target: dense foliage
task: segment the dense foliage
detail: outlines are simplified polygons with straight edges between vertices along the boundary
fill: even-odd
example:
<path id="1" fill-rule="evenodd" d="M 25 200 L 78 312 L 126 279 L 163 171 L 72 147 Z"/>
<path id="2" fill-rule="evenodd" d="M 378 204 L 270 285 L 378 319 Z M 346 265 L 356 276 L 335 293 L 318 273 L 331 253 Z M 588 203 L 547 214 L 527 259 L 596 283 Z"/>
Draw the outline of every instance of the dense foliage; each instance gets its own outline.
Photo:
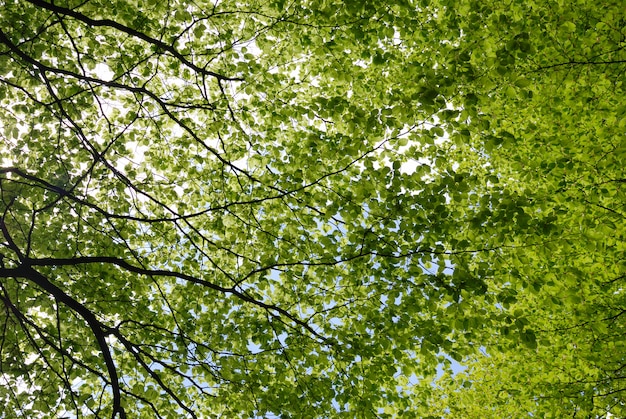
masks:
<path id="1" fill-rule="evenodd" d="M 176 418 L 181 417 L 594 417 L 610 413 L 626 417 L 625 257 L 626 162 L 626 10 L 621 2 L 565 1 L 301 1 L 277 0 L 168 2 L 5 0 L 0 5 L 0 225 L 3 263 L 0 267 L 0 396 L 4 417 Z M 468 367 L 459 374 L 452 360 Z"/>

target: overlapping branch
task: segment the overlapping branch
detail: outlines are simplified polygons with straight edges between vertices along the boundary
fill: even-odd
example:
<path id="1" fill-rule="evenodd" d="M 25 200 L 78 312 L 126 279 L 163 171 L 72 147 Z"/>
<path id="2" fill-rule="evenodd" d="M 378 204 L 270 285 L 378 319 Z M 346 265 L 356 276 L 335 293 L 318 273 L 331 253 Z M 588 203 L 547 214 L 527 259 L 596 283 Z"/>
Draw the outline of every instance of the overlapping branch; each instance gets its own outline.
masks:
<path id="1" fill-rule="evenodd" d="M 167 52 L 184 64 L 198 73 L 216 78 L 219 81 L 244 81 L 241 78 L 224 76 L 196 65 L 175 49 L 175 47 L 135 29 L 129 27 L 118 22 L 108 19 L 93 19 L 75 10 L 56 5 L 42 0 L 26 0 L 36 6 L 62 15 L 69 16 L 80 21 L 89 26 L 100 27 L 109 27 L 136 38 L 144 41 L 160 50 Z"/>

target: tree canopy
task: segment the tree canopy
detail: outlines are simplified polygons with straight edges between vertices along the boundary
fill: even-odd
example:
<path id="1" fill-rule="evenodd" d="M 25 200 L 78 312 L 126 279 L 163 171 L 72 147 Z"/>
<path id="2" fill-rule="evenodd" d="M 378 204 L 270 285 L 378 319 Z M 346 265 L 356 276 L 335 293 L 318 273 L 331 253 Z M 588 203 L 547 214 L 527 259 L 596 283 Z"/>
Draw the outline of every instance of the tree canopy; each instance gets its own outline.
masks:
<path id="1" fill-rule="evenodd" d="M 0 242 L 2 249 L 0 272 L 0 417 L 189 418 L 216 417 L 598 417 L 608 412 L 626 418 L 626 298 L 625 281 L 626 153 L 626 11 L 622 2 L 449 0 L 350 1 L 228 0 L 195 1 L 7 0 L 0 5 Z M 451 367 L 454 360 L 467 368 L 461 372 Z"/>

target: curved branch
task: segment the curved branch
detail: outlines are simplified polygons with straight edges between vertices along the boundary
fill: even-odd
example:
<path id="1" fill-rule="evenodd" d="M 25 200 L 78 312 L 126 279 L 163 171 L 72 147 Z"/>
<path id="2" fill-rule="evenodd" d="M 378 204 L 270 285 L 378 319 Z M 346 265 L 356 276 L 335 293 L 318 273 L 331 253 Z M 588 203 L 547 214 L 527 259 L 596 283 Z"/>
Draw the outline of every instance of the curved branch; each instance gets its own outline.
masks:
<path id="1" fill-rule="evenodd" d="M 326 344 L 333 344 L 332 340 L 323 336 L 314 330 L 309 324 L 290 313 L 286 310 L 273 304 L 268 304 L 251 297 L 244 292 L 236 290 L 235 287 L 226 288 L 194 276 L 180 272 L 158 269 L 147 269 L 135 266 L 124 260 L 119 258 L 106 256 L 82 256 L 84 257 L 66 258 L 49 258 L 27 259 L 26 263 L 30 266 L 74 266 L 84 264 L 90 264 L 103 263 L 117 266 L 127 271 L 148 276 L 159 276 L 179 279 L 203 286 L 227 294 L 231 294 L 244 301 L 262 308 L 269 311 L 274 311 L 287 318 L 299 326 L 305 329 L 314 336 L 322 341 Z"/>
<path id="2" fill-rule="evenodd" d="M 14 278 L 18 277 L 27 279 L 34 283 L 54 297 L 58 302 L 62 303 L 74 311 L 87 322 L 97 342 L 103 357 L 111 383 L 111 388 L 113 395 L 113 406 L 112 419 L 114 419 L 119 415 L 119 419 L 126 419 L 126 414 L 124 409 L 121 405 L 121 397 L 119 379 L 116 366 L 113 360 L 112 355 L 105 338 L 109 333 L 109 328 L 102 324 L 96 317 L 92 311 L 70 296 L 57 286 L 51 282 L 42 274 L 33 268 L 28 264 L 23 264 L 15 268 L 0 269 L 0 278 Z"/>
<path id="3" fill-rule="evenodd" d="M 172 46 L 165 43 L 144 33 L 131 28 L 109 19 L 92 19 L 77 11 L 40 0 L 27 0 L 29 3 L 56 13 L 72 17 L 90 26 L 101 27 L 108 27 L 116 29 L 133 37 L 138 38 L 160 49 L 169 53 L 190 68 L 199 73 L 216 78 L 219 82 L 221 80 L 228 81 L 243 81 L 242 78 L 224 76 L 201 67 L 190 61 L 186 58 Z"/>

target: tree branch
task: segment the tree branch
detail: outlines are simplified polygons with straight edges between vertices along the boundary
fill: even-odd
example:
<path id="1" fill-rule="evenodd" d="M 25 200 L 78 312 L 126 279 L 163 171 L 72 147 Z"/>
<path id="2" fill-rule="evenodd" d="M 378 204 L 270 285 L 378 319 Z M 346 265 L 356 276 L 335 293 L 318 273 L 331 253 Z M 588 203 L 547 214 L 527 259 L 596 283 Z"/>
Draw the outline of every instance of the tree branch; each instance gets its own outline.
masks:
<path id="1" fill-rule="evenodd" d="M 227 294 L 231 294 L 246 302 L 250 303 L 269 311 L 274 311 L 284 316 L 306 330 L 314 336 L 327 344 L 334 343 L 329 339 L 316 332 L 309 324 L 290 313 L 286 310 L 273 304 L 268 304 L 251 297 L 243 292 L 236 290 L 234 287 L 226 288 L 194 276 L 179 272 L 159 269 L 147 269 L 135 266 L 120 258 L 104 256 L 83 256 L 85 257 L 67 258 L 49 258 L 27 259 L 26 263 L 30 266 L 74 266 L 84 264 L 88 264 L 103 263 L 117 266 L 125 270 L 142 275 L 167 277 L 181 279 L 196 284 Z"/>
<path id="2" fill-rule="evenodd" d="M 102 324 L 95 316 L 92 311 L 70 296 L 57 286 L 48 280 L 44 275 L 32 268 L 29 264 L 24 263 L 15 268 L 5 269 L 0 269 L 0 278 L 13 278 L 18 277 L 25 278 L 31 281 L 54 297 L 58 302 L 62 303 L 74 311 L 86 321 L 95 337 L 103 357 L 111 382 L 111 390 L 113 394 L 113 410 L 111 418 L 114 419 L 119 416 L 120 419 L 126 419 L 126 414 L 124 409 L 121 405 L 120 385 L 116 367 L 109 347 L 105 340 L 109 328 Z"/>
<path id="3" fill-rule="evenodd" d="M 187 66 L 199 73 L 216 78 L 219 82 L 221 80 L 228 81 L 243 81 L 243 78 L 227 77 L 198 66 L 186 58 L 172 46 L 165 43 L 144 33 L 109 19 L 92 19 L 77 11 L 40 0 L 27 0 L 29 3 L 56 13 L 72 17 L 90 26 L 101 27 L 110 27 L 116 29 L 133 37 L 138 38 L 164 51 L 168 52 Z"/>

